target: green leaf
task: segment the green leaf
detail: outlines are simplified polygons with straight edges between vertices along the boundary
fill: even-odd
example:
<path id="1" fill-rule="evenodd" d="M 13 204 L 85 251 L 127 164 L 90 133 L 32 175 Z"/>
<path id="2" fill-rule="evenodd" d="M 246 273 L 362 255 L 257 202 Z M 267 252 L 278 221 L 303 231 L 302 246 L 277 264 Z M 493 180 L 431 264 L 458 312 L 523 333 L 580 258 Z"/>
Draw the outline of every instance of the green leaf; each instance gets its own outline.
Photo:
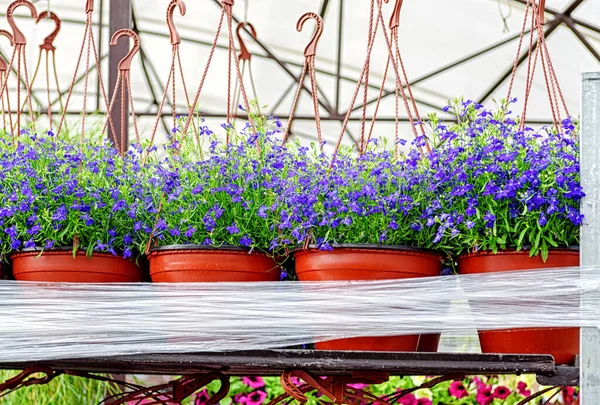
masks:
<path id="1" fill-rule="evenodd" d="M 541 244 L 541 253 L 542 259 L 544 263 L 547 261 L 549 253 L 548 245 L 547 245 L 545 240 L 543 240 Z"/>

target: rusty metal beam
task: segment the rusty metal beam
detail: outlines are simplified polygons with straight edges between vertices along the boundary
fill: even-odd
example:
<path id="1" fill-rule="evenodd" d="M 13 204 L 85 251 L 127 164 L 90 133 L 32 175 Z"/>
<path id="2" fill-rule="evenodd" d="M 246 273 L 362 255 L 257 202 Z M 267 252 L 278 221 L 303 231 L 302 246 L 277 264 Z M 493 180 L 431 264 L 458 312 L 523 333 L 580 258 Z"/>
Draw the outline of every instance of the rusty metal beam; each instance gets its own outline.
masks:
<path id="1" fill-rule="evenodd" d="M 116 31 L 125 28 L 131 28 L 132 23 L 131 8 L 131 0 L 110 0 L 110 6 L 109 13 L 110 17 L 109 26 L 109 30 L 111 38 Z M 109 94 L 112 96 L 116 88 L 119 62 L 126 56 L 129 51 L 129 39 L 121 39 L 116 46 L 111 46 L 109 53 Z M 114 106 L 112 112 L 112 116 L 116 133 L 109 136 L 116 142 L 120 142 L 120 134 L 122 130 L 128 135 L 129 110 L 126 99 L 125 105 L 122 105 L 121 98 L 116 97 Z M 124 128 L 121 128 L 121 121 L 122 113 L 124 116 Z M 128 145 L 120 145 L 121 150 L 125 150 Z M 128 142 L 126 136 L 124 142 Z"/>

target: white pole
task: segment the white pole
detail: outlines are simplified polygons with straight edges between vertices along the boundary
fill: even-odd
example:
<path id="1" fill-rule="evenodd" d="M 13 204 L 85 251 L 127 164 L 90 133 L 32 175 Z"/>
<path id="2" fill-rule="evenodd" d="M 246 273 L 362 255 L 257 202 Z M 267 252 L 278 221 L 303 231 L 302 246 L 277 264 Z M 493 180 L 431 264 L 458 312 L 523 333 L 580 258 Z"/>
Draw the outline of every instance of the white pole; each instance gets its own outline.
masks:
<path id="1" fill-rule="evenodd" d="M 600 72 L 584 73 L 582 77 L 581 148 L 581 182 L 586 195 L 582 203 L 581 209 L 585 217 L 581 230 L 580 252 L 581 266 L 586 267 L 600 265 L 600 120 Z M 581 337 L 580 374 L 581 405 L 600 405 L 600 328 L 582 328 Z M 589 295 L 583 295 L 581 304 L 583 308 L 594 304 Z M 595 309 L 600 312 L 600 307 Z"/>

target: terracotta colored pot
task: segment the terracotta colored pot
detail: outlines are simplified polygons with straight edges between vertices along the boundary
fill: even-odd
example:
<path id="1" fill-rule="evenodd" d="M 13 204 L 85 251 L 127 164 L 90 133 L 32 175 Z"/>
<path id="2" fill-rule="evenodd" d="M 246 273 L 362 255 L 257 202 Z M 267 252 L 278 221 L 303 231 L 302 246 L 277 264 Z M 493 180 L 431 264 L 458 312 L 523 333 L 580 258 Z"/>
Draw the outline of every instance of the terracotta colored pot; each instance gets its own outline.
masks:
<path id="1" fill-rule="evenodd" d="M 439 345 L 441 338 L 441 334 L 430 334 L 424 335 L 420 335 L 420 337 L 417 352 L 437 353 Z"/>
<path id="2" fill-rule="evenodd" d="M 299 250 L 294 253 L 296 268 L 296 273 L 300 282 L 325 281 L 352 281 L 398 279 L 439 276 L 441 269 L 441 256 L 435 253 L 413 248 L 394 246 L 366 245 L 341 245 L 330 251 L 322 251 L 312 247 L 307 250 Z M 407 335 L 405 336 L 373 337 L 360 337 L 316 343 L 316 350 L 396 351 L 415 352 L 419 345 L 419 335 Z M 439 335 L 432 340 L 430 334 L 423 341 L 423 351 L 437 351 L 437 343 L 439 343 Z"/>
<path id="3" fill-rule="evenodd" d="M 550 354 L 554 356 L 556 364 L 573 364 L 580 345 L 579 328 L 530 328 L 493 331 L 482 331 L 478 333 L 483 353 L 523 354 Z M 552 249 L 545 264 L 540 256 L 529 257 L 529 252 L 506 251 L 495 254 L 487 252 L 465 255 L 458 258 L 458 268 L 460 274 L 470 274 L 524 270 L 544 269 L 579 266 L 579 251 L 572 249 Z"/>
<path id="4" fill-rule="evenodd" d="M 236 248 L 224 248 L 216 249 L 202 246 L 188 245 L 174 245 L 153 249 L 149 256 L 150 275 L 153 282 L 245 282 L 280 281 L 280 270 L 275 261 L 264 253 L 256 252 L 249 253 L 248 249 Z"/>
<path id="5" fill-rule="evenodd" d="M 40 255 L 39 251 L 27 251 L 11 254 L 12 265 L 14 277 L 18 281 L 53 282 L 96 283 L 144 282 L 144 274 L 141 268 L 137 266 L 135 262 L 119 257 L 104 253 L 93 253 L 91 258 L 86 256 L 85 252 L 79 250 L 74 258 L 71 249 L 59 249 L 55 250 L 46 250 Z"/>

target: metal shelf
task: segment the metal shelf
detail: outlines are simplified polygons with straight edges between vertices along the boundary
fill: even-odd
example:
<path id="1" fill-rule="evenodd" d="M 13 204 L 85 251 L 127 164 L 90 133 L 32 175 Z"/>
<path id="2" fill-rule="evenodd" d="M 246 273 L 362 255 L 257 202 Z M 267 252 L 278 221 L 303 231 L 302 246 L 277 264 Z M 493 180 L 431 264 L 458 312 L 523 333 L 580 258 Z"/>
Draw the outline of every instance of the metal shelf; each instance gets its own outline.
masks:
<path id="1" fill-rule="evenodd" d="M 341 352 L 302 350 L 265 350 L 263 351 L 213 352 L 182 354 L 167 354 L 163 353 L 126 356 L 59 360 L 30 363 L 10 363 L 0 364 L 0 369 L 24 369 L 34 366 L 41 366 L 56 370 L 65 370 L 121 374 L 146 374 L 179 375 L 197 374 L 215 371 L 230 376 L 280 376 L 285 370 L 302 369 L 320 376 L 351 376 L 356 373 L 384 373 L 390 375 L 420 375 L 424 376 L 457 374 L 474 375 L 521 374 L 535 374 L 547 385 L 577 385 L 579 369 L 575 367 L 556 367 L 552 355 L 513 355 L 434 353 L 372 352 Z"/>

